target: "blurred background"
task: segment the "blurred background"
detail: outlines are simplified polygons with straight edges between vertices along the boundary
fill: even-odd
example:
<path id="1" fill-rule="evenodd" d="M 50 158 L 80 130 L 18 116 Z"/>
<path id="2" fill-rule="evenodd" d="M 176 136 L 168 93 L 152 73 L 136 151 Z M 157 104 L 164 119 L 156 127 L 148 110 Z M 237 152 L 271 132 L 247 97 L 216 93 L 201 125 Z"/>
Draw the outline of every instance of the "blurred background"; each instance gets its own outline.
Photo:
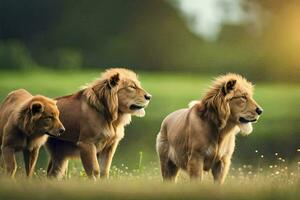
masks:
<path id="1" fill-rule="evenodd" d="M 300 112 L 300 0 L 294 0 L 143 0 L 96 0 L 82 1 L 60 0 L 0 0 L 0 96 L 2 100 L 9 91 L 22 87 L 35 94 L 39 93 L 53 97 L 69 94 L 78 90 L 79 86 L 94 79 L 106 68 L 118 66 L 125 66 L 138 72 L 143 85 L 154 97 L 148 109 L 146 117 L 141 119 L 135 118 L 126 131 L 126 135 L 117 152 L 114 164 L 135 167 L 139 164 L 141 152 L 143 156 L 142 160 L 145 164 L 156 161 L 155 147 L 155 138 L 163 118 L 173 110 L 187 106 L 189 101 L 200 98 L 213 77 L 228 72 L 241 73 L 257 85 L 255 97 L 265 110 L 252 135 L 238 138 L 234 163 L 246 163 L 269 162 L 278 158 L 277 153 L 288 162 L 296 159 L 300 145 L 299 129 Z M 44 151 L 39 165 L 44 166 L 47 159 Z"/>

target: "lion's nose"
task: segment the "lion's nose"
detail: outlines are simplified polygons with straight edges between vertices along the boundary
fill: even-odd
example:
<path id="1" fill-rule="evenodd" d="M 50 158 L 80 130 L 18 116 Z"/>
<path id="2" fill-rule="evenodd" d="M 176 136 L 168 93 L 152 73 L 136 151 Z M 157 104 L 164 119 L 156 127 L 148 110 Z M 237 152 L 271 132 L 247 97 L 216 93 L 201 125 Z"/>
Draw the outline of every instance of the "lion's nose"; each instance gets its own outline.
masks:
<path id="1" fill-rule="evenodd" d="M 256 110 L 255 110 L 258 115 L 261 115 L 263 111 L 263 109 L 258 107 L 257 106 Z"/>
<path id="2" fill-rule="evenodd" d="M 61 134 L 65 132 L 65 128 L 64 127 L 60 127 L 62 128 L 59 128 L 59 134 Z"/>
<path id="3" fill-rule="evenodd" d="M 152 97 L 153 96 L 149 94 L 145 94 L 144 96 L 146 100 L 150 100 Z"/>

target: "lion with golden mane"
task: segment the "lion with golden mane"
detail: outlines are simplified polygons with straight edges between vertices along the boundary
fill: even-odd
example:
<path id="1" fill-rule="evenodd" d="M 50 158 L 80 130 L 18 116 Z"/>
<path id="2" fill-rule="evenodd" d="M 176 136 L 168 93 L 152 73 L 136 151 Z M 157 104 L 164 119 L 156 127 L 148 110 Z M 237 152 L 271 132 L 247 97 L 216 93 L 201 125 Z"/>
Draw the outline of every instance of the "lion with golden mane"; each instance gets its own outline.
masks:
<path id="1" fill-rule="evenodd" d="M 179 169 L 186 170 L 191 179 L 201 179 L 203 172 L 211 170 L 215 181 L 219 183 L 223 183 L 230 167 L 232 155 L 234 151 L 236 134 L 240 131 L 245 134 L 250 134 L 252 131 L 252 123 L 256 122 L 262 113 L 262 109 L 253 98 L 253 85 L 240 75 L 234 74 L 229 74 L 217 77 L 212 86 L 200 101 L 196 101 L 191 103 L 189 108 L 177 110 L 169 115 L 163 120 L 160 131 L 157 137 L 156 147 L 160 161 L 162 175 L 164 180 L 168 180 L 175 181 Z"/>
<path id="2" fill-rule="evenodd" d="M 68 165 L 68 159 L 76 157 L 80 157 L 87 176 L 91 178 L 108 177 L 109 171 L 113 156 L 119 142 L 124 137 L 124 126 L 130 123 L 132 115 L 143 117 L 146 114 L 144 109 L 148 104 L 152 96 L 143 89 L 135 73 L 129 70 L 121 68 L 113 68 L 104 72 L 99 79 L 86 86 L 81 90 L 71 95 L 57 98 L 57 105 L 60 111 L 60 118 L 66 129 L 65 134 L 56 138 L 49 138 L 46 145 L 50 155 L 50 160 L 47 171 L 48 176 L 60 178 L 64 175 Z"/>

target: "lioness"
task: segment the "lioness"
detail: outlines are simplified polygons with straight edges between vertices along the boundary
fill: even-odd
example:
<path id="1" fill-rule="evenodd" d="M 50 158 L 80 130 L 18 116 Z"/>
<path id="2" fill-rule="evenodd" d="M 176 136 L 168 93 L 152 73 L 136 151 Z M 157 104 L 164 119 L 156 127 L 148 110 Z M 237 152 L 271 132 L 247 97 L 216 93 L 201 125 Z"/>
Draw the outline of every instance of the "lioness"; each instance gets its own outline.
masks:
<path id="1" fill-rule="evenodd" d="M 64 175 L 70 158 L 76 157 L 80 157 L 87 176 L 91 178 L 104 177 L 108 177 L 109 171 L 113 156 L 119 142 L 124 137 L 124 126 L 130 123 L 132 115 L 143 117 L 146 114 L 144 109 L 148 104 L 152 96 L 144 90 L 139 82 L 135 73 L 129 70 L 120 68 L 113 68 L 104 72 L 99 79 L 89 84 L 83 89 L 71 95 L 57 98 L 57 104 L 60 111 L 60 118 L 66 128 L 66 133 L 58 138 L 50 138 L 47 142 L 47 147 L 51 157 L 48 167 L 48 176 L 60 178 Z"/>
<path id="2" fill-rule="evenodd" d="M 241 76 L 236 74 L 227 74 L 216 79 L 210 89 L 200 101 L 193 102 L 189 108 L 177 110 L 169 115 L 163 120 L 160 131 L 157 137 L 156 146 L 160 161 L 162 175 L 164 180 L 168 180 L 175 181 L 179 168 L 187 171 L 191 179 L 199 178 L 201 181 L 203 170 L 207 171 L 211 169 L 215 182 L 223 183 L 230 167 L 231 159 L 234 150 L 236 134 L 240 131 L 249 135 L 252 131 L 252 123 L 257 121 L 262 112 L 262 108 L 257 104 L 253 98 L 253 85 Z"/>
<path id="3" fill-rule="evenodd" d="M 8 95 L 0 107 L 0 141 L 3 160 L 7 171 L 10 176 L 14 177 L 17 167 L 16 168 L 15 152 L 22 149 L 23 153 L 26 171 L 27 176 L 31 177 L 34 171 L 34 168 L 37 160 L 40 147 L 46 142 L 48 135 L 57 136 L 63 133 L 65 129 L 59 119 L 59 111 L 54 100 L 40 95 L 32 96 L 30 93 L 23 89 L 19 89 L 12 92 Z"/>

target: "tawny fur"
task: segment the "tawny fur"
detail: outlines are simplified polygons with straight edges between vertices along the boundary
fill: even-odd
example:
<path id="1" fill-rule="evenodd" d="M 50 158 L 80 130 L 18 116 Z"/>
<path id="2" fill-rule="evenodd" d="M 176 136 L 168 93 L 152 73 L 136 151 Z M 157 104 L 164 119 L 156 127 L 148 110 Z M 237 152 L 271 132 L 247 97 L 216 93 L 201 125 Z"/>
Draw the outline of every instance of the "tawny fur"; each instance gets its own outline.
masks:
<path id="1" fill-rule="evenodd" d="M 229 74 L 219 77 L 215 80 L 211 87 L 200 101 L 194 101 L 190 103 L 189 108 L 178 110 L 170 114 L 163 120 L 160 131 L 157 137 L 156 147 L 160 162 L 162 175 L 164 180 L 168 180 L 175 181 L 179 169 L 186 170 L 191 179 L 202 179 L 203 170 L 207 171 L 211 169 L 215 182 L 223 183 L 230 167 L 231 158 L 234 151 L 236 134 L 240 131 L 250 134 L 251 123 L 257 120 L 259 115 L 256 110 L 261 109 L 257 104 L 253 98 L 253 85 L 238 74 Z M 242 123 L 242 118 L 248 122 Z"/>
<path id="2" fill-rule="evenodd" d="M 40 147 L 45 143 L 48 137 L 48 134 L 55 135 L 59 134 L 59 130 L 64 128 L 59 119 L 59 112 L 55 101 L 41 95 L 33 96 L 24 89 L 20 89 L 10 93 L 3 102 L 0 108 L 0 141 L 2 156 L 1 161 L 5 166 L 7 173 L 12 177 L 14 177 L 17 167 L 15 157 L 15 152 L 22 149 L 23 153 L 26 171 L 27 176 L 32 176 L 37 159 Z"/>
<path id="3" fill-rule="evenodd" d="M 68 159 L 80 157 L 86 173 L 90 178 L 108 177 L 111 163 L 119 141 L 123 138 L 125 125 L 129 124 L 131 120 L 131 115 L 144 116 L 145 113 L 144 108 L 149 102 L 151 96 L 142 88 L 136 74 L 129 70 L 121 68 L 113 68 L 104 72 L 99 79 L 85 86 L 79 91 L 71 95 L 57 98 L 59 108 L 61 115 L 61 119 L 66 128 L 66 133 L 62 136 L 58 138 L 50 138 L 47 142 L 47 148 L 50 154 L 50 161 L 48 167 L 48 176 L 52 177 L 61 178 L 65 174 L 68 164 Z M 140 106 L 140 109 L 132 109 L 132 105 Z"/>

